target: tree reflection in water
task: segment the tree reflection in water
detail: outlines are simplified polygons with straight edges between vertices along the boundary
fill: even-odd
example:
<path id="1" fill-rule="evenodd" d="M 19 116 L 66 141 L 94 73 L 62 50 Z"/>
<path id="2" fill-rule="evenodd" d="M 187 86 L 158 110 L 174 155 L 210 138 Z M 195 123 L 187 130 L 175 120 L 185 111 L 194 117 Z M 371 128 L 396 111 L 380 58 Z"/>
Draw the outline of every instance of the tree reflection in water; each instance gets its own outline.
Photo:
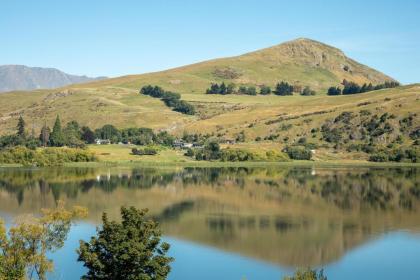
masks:
<path id="1" fill-rule="evenodd" d="M 120 206 L 125 205 L 150 208 L 150 216 L 161 222 L 164 232 L 168 235 L 205 244 L 284 265 L 297 266 L 320 265 L 337 259 L 350 249 L 382 233 L 394 230 L 407 230 L 415 232 L 419 230 L 420 191 L 419 168 L 322 168 L 302 167 L 236 168 L 196 168 L 168 169 L 157 168 L 117 169 L 66 168 L 48 169 L 0 169 L 0 211 L 13 215 L 30 212 L 37 212 L 43 207 L 52 207 L 58 199 L 66 200 L 69 205 L 81 205 L 90 208 L 90 221 L 97 222 L 104 210 L 113 218 L 117 218 Z"/>

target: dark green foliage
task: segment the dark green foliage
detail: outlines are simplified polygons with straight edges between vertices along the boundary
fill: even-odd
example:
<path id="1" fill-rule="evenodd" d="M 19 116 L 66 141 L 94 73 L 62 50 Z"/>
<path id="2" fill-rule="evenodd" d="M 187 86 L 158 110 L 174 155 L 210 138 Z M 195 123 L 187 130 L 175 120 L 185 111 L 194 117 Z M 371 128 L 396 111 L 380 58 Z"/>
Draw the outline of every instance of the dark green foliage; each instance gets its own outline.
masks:
<path id="1" fill-rule="evenodd" d="M 203 148 L 204 149 L 198 150 L 195 154 L 196 161 L 197 160 L 216 160 L 220 158 L 220 146 L 217 140 L 215 139 L 209 139 L 205 144 Z"/>
<path id="2" fill-rule="evenodd" d="M 155 136 L 154 141 L 157 145 L 158 144 L 166 146 L 172 146 L 174 142 L 175 138 L 166 131 L 161 131 Z"/>
<path id="3" fill-rule="evenodd" d="M 283 151 L 287 153 L 290 158 L 290 159 L 299 160 L 310 160 L 312 156 L 310 149 L 300 146 L 287 146 Z"/>
<path id="4" fill-rule="evenodd" d="M 9 135 L 1 136 L 0 139 L 0 149 L 22 145 L 24 145 L 25 141 L 24 139 L 16 134 L 11 134 L 13 135 Z"/>
<path id="5" fill-rule="evenodd" d="M 65 141 L 61 125 L 61 122 L 59 116 L 57 115 L 53 129 L 50 136 L 50 144 L 53 146 L 59 147 L 64 146 L 65 142 Z"/>
<path id="6" fill-rule="evenodd" d="M 184 114 L 193 115 L 195 114 L 195 109 L 193 105 L 185 101 L 181 100 L 181 97 L 179 93 L 169 92 L 171 91 L 164 91 L 161 87 L 148 85 L 141 88 L 140 93 L 146 95 L 156 98 L 160 98 L 165 104 L 167 106 L 173 109 L 173 110 Z M 224 86 L 224 91 L 226 91 L 226 86 Z"/>
<path id="7" fill-rule="evenodd" d="M 210 87 L 206 91 L 207 94 L 223 94 L 221 95 L 229 94 L 233 94 L 235 90 L 235 85 L 232 83 L 231 83 L 226 86 L 226 85 L 223 81 L 220 85 L 216 83 L 212 83 Z"/>
<path id="8" fill-rule="evenodd" d="M 342 89 L 342 94 L 345 95 L 361 93 L 361 87 L 357 84 L 353 82 L 349 82 L 345 84 L 343 90 Z"/>
<path id="9" fill-rule="evenodd" d="M 85 144 L 85 142 L 81 140 L 81 133 L 79 124 L 75 121 L 69 121 L 71 122 L 67 123 L 66 127 L 63 131 L 64 142 L 66 146 L 71 147 L 83 147 Z"/>
<path id="10" fill-rule="evenodd" d="M 20 116 L 18 121 L 17 128 L 17 135 L 20 137 L 24 138 L 26 137 L 25 130 L 25 122 L 22 116 Z"/>
<path id="11" fill-rule="evenodd" d="M 385 153 L 383 152 L 373 153 L 369 158 L 369 161 L 376 162 L 385 162 L 389 161 L 388 155 Z"/>
<path id="12" fill-rule="evenodd" d="M 135 280 L 139 279 L 148 280 L 161 280 L 166 279 L 171 269 L 170 264 L 174 259 L 166 256 L 170 247 L 169 243 L 161 242 L 162 234 L 157 223 L 151 220 L 146 220 L 145 216 L 148 209 L 138 210 L 133 207 L 127 208 L 121 207 L 121 223 L 113 221 L 109 221 L 107 214 L 103 214 L 102 219 L 103 225 L 97 231 L 97 236 L 92 237 L 89 242 L 80 241 L 80 246 L 78 250 L 79 257 L 78 260 L 84 264 L 88 271 L 81 279 L 93 279 L 116 279 Z"/>
<path id="13" fill-rule="evenodd" d="M 85 141 L 87 144 L 91 144 L 95 143 L 95 134 L 89 127 L 85 126 L 81 128 L 81 140 Z"/>
<path id="14" fill-rule="evenodd" d="M 388 88 L 394 88 L 399 86 L 401 85 L 397 82 L 392 81 L 386 82 L 383 84 L 381 84 L 374 86 L 371 84 L 364 84 L 361 86 L 354 82 L 349 82 L 345 80 L 343 80 L 342 85 L 343 83 L 344 87 L 341 94 L 345 95 L 361 93 Z M 338 95 L 336 94 L 330 94 L 330 89 L 332 93 L 337 93 L 337 90 L 336 92 L 332 86 L 328 91 L 328 95 Z"/>
<path id="15" fill-rule="evenodd" d="M 41 140 L 41 145 L 45 147 L 49 145 L 49 141 L 51 132 L 49 127 L 45 124 L 44 125 L 41 129 L 41 131 L 39 137 L 40 142 Z"/>
<path id="16" fill-rule="evenodd" d="M 182 100 L 181 100 L 177 102 L 173 110 L 184 114 L 193 115 L 195 114 L 195 110 L 194 106 L 187 102 Z"/>
<path id="17" fill-rule="evenodd" d="M 247 95 L 257 95 L 257 92 L 255 87 L 253 86 L 249 86 L 251 87 L 248 87 L 247 91 Z"/>
<path id="18" fill-rule="evenodd" d="M 284 96 L 289 95 L 293 95 L 293 86 L 289 84 L 286 82 L 283 81 L 279 83 L 276 86 L 274 93 L 277 95 Z"/>
<path id="19" fill-rule="evenodd" d="M 146 155 L 155 155 L 157 154 L 157 150 L 153 148 L 149 147 L 148 147 L 141 149 L 133 148 L 132 150 L 132 154 L 135 155 L 141 155 L 139 156 Z"/>
<path id="20" fill-rule="evenodd" d="M 319 272 L 315 271 L 317 270 L 312 270 L 308 268 L 308 269 L 303 270 L 301 269 L 297 270 L 293 276 L 289 277 L 285 277 L 284 280 L 327 280 L 327 277 L 323 275 L 323 270 L 322 270 Z"/>
<path id="21" fill-rule="evenodd" d="M 267 95 L 271 94 L 271 88 L 268 86 L 261 86 L 260 90 L 260 94 L 263 95 Z"/>
<path id="22" fill-rule="evenodd" d="M 95 136 L 100 139 L 105 139 L 109 140 L 113 143 L 118 143 L 121 139 L 121 133 L 115 126 L 108 124 L 106 125 L 105 125 L 101 128 L 95 130 Z"/>
<path id="23" fill-rule="evenodd" d="M 330 87 L 328 90 L 327 94 L 331 96 L 341 95 L 342 91 L 341 88 L 337 87 Z"/>

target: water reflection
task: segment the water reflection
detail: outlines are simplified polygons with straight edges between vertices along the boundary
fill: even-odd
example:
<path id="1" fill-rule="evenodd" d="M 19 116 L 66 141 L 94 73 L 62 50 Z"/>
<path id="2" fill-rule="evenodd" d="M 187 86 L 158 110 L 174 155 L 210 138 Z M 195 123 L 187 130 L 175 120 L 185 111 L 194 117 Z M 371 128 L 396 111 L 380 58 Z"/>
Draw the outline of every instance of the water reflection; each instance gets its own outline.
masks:
<path id="1" fill-rule="evenodd" d="M 150 208 L 150 214 L 161 223 L 164 231 L 167 235 L 201 243 L 286 266 L 308 266 L 323 265 L 339 258 L 350 249 L 367 241 L 381 233 L 401 229 L 415 232 L 420 229 L 420 191 L 419 168 L 328 168 L 290 167 L 286 168 L 244 168 L 114 169 L 0 169 L 0 211 L 13 215 L 38 211 L 43 207 L 53 207 L 58 199 L 63 199 L 70 205 L 78 204 L 88 207 L 90 211 L 89 220 L 94 223 L 99 222 L 102 211 L 107 211 L 111 217 L 116 218 L 122 205 L 131 205 Z"/>

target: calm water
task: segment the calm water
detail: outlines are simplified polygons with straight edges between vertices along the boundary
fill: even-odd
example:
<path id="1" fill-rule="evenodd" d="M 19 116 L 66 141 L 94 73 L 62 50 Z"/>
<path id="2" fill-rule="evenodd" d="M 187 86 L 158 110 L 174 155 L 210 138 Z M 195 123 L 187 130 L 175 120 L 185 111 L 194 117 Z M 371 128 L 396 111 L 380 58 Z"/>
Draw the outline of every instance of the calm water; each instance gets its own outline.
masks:
<path id="1" fill-rule="evenodd" d="M 176 258 L 169 279 L 280 279 L 298 267 L 313 267 L 324 268 L 329 279 L 420 279 L 420 168 L 339 168 L 278 167 L 274 168 L 245 168 L 111 169 L 0 169 L 0 216 L 9 222 L 16 216 L 27 213 L 38 213 L 41 208 L 54 207 L 57 200 L 65 200 L 68 205 L 81 205 L 89 208 L 89 217 L 74 227 L 64 248 L 50 256 L 55 260 L 56 269 L 49 279 L 78 279 L 84 271 L 76 256 L 75 250 L 80 239 L 87 239 L 94 233 L 103 211 L 107 212 L 111 218 L 118 218 L 119 208 L 124 205 L 150 209 L 150 216 L 160 221 L 166 240 L 172 244 L 170 254 Z"/>

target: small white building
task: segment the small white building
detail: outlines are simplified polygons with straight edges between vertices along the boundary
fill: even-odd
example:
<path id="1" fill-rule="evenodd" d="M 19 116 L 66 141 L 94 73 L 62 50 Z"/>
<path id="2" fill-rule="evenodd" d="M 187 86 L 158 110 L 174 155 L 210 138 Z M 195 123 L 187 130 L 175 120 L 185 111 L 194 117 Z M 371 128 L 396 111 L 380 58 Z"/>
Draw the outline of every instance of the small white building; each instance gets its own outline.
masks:
<path id="1" fill-rule="evenodd" d="M 95 139 L 95 143 L 98 145 L 106 145 L 111 144 L 111 141 L 108 139 Z"/>

